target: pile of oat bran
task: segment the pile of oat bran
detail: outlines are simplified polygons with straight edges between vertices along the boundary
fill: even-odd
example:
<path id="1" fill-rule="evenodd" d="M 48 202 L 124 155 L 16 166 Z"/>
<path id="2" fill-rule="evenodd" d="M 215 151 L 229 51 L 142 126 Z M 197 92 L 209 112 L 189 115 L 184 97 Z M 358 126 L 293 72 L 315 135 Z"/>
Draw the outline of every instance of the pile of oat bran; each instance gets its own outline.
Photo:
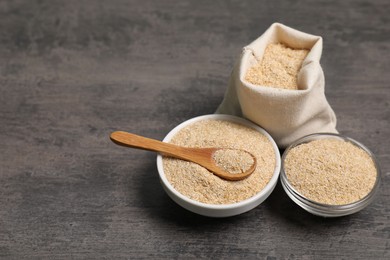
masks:
<path id="1" fill-rule="evenodd" d="M 247 72 L 245 79 L 252 84 L 257 85 L 277 88 L 297 90 L 298 88 L 298 83 L 297 76 L 302 65 L 302 63 L 309 51 L 305 49 L 292 49 L 281 43 L 272 43 L 267 45 L 261 62 L 250 68 Z"/>
<path id="2" fill-rule="evenodd" d="M 334 205 L 342 205 L 355 202 L 363 198 L 372 190 L 376 180 L 377 171 L 374 163 L 369 154 L 360 148 L 346 141 L 335 139 L 321 139 L 302 144 L 291 149 L 285 159 L 285 172 L 288 180 L 295 189 L 304 196 L 309 199 L 323 204 Z"/>
<path id="3" fill-rule="evenodd" d="M 242 125 L 227 121 L 217 120 L 204 120 L 193 123 L 182 129 L 172 138 L 171 143 L 188 147 L 224 147 L 236 149 L 242 149 L 254 154 L 258 163 L 255 170 L 250 176 L 243 180 L 237 181 L 227 181 L 216 176 L 204 168 L 194 163 L 167 157 L 163 157 L 163 165 L 165 174 L 168 180 L 177 191 L 186 196 L 197 201 L 210 204 L 229 204 L 238 202 L 252 197 L 264 188 L 272 178 L 276 164 L 275 153 L 272 145 L 268 138 L 259 132 L 251 128 Z"/>

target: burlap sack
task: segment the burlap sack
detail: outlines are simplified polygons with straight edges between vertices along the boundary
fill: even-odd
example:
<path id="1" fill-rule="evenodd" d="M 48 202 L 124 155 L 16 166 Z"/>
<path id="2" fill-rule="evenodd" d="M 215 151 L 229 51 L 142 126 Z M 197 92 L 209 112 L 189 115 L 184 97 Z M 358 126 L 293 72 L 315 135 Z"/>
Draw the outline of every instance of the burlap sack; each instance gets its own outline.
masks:
<path id="1" fill-rule="evenodd" d="M 337 133 L 336 126 L 336 117 L 325 96 L 324 89 L 325 84 L 323 71 L 319 62 L 322 54 L 322 38 L 320 37 L 301 32 L 276 22 L 260 37 L 244 48 L 234 67 L 225 96 L 216 113 L 242 116 L 256 123 L 270 133 L 280 148 L 284 148 L 299 138 L 309 134 L 323 132 Z M 298 77 L 299 90 L 290 90 L 254 85 L 245 80 L 245 76 L 248 69 L 261 60 L 267 44 L 280 42 L 292 48 L 304 48 L 310 50 L 302 65 Z"/>

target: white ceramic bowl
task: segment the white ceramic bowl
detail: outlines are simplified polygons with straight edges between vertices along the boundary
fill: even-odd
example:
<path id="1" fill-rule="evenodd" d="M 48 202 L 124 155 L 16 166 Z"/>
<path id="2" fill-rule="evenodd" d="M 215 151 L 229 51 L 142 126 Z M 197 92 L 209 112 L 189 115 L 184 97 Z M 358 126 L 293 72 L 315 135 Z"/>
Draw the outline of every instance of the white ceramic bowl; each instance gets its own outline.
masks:
<path id="1" fill-rule="evenodd" d="M 273 175 L 269 182 L 264 189 L 250 198 L 233 204 L 206 204 L 189 198 L 183 195 L 176 190 L 174 188 L 167 179 L 164 172 L 163 163 L 163 159 L 161 155 L 157 155 L 157 166 L 161 184 L 171 199 L 184 208 L 198 214 L 211 217 L 227 217 L 237 215 L 248 211 L 254 208 L 260 204 L 270 195 L 277 183 L 279 177 L 281 162 L 280 154 L 277 146 L 273 139 L 265 130 L 251 122 L 242 118 L 228 115 L 223 115 L 214 114 L 210 115 L 206 115 L 193 118 L 182 123 L 169 132 L 163 141 L 168 143 L 176 133 L 183 128 L 195 122 L 208 119 L 223 120 L 238 123 L 254 129 L 265 135 L 271 142 L 275 152 L 276 166 Z"/>

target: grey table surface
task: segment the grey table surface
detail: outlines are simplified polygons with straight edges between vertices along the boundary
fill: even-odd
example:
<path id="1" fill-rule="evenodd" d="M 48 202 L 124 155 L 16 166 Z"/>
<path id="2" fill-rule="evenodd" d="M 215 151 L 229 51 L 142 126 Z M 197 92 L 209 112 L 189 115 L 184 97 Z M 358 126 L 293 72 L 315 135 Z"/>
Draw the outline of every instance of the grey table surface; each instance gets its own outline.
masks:
<path id="1" fill-rule="evenodd" d="M 0 1 L 0 259 L 132 259 L 137 258 L 320 259 L 390 259 L 389 187 L 390 179 L 390 4 L 389 0 L 306 1 L 302 0 L 288 1 L 126 1 L 23 1 Z M 263 204 L 244 214 L 235 217 L 218 219 L 199 216 L 180 207 L 167 196 L 160 185 L 156 165 L 156 155 L 145 151 L 126 149 L 113 145 L 108 138 L 110 131 L 121 129 L 161 140 L 177 124 L 196 116 L 213 113 L 223 98 L 234 62 L 243 47 L 261 35 L 274 22 L 280 22 L 303 31 L 323 36 L 324 45 L 321 63 L 326 77 L 326 95 L 338 118 L 338 130 L 343 134 L 362 142 L 376 154 L 382 170 L 382 185 L 376 200 L 364 210 L 350 216 L 329 219 L 314 216 L 301 209 L 288 198 L 279 184 L 271 195 Z"/>

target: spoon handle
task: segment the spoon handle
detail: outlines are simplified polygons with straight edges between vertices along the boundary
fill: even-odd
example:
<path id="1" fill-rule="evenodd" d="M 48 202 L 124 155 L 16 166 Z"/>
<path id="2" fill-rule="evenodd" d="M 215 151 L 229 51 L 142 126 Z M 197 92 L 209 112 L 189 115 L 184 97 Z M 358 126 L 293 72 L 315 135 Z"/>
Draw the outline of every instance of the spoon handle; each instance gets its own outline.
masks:
<path id="1" fill-rule="evenodd" d="M 115 143 L 122 146 L 141 149 L 163 153 L 167 155 L 172 156 L 179 158 L 186 159 L 184 154 L 186 154 L 183 148 L 172 144 L 166 143 L 153 139 L 148 138 L 134 134 L 122 131 L 117 131 L 110 134 L 110 139 Z"/>

